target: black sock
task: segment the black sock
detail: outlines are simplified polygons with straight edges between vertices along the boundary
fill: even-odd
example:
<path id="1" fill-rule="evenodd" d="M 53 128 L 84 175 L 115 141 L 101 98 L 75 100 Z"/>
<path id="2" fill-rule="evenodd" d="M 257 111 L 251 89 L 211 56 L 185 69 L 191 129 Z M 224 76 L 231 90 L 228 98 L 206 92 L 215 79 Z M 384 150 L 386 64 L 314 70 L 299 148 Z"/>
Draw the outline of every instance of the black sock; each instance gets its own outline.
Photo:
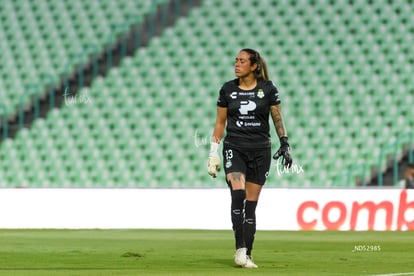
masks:
<path id="1" fill-rule="evenodd" d="M 257 201 L 250 201 L 246 200 L 245 205 L 245 220 L 243 225 L 244 227 L 244 236 L 246 244 L 247 250 L 247 255 L 251 256 L 251 252 L 253 248 L 253 246 L 254 238 L 256 230 L 256 217 L 255 212 L 257 204 Z"/>
<path id="2" fill-rule="evenodd" d="M 232 227 L 234 232 L 236 249 L 243 247 L 246 247 L 244 239 L 244 232 L 243 228 L 244 216 L 244 205 L 245 197 L 246 195 L 245 190 L 231 190 L 231 195 L 232 199 L 231 204 L 231 213 Z"/>

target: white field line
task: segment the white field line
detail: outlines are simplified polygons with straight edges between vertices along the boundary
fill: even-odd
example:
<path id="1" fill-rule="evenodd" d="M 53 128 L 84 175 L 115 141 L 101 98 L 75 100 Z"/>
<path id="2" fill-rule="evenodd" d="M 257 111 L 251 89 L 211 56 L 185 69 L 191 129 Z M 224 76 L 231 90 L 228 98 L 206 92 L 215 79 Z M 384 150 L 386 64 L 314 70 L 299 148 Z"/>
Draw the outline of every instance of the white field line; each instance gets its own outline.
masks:
<path id="1" fill-rule="evenodd" d="M 371 276 L 397 276 L 410 275 L 414 275 L 414 272 L 405 272 L 401 273 L 397 273 L 383 274 L 378 274 L 368 275 Z"/>

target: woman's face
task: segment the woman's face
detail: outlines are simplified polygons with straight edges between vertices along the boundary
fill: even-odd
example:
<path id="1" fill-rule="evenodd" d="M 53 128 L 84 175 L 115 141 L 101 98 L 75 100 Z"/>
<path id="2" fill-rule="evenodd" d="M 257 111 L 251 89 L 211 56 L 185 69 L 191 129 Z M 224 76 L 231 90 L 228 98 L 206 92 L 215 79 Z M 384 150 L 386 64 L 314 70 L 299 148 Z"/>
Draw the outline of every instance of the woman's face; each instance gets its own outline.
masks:
<path id="1" fill-rule="evenodd" d="M 240 51 L 235 59 L 235 73 L 236 77 L 241 78 L 248 76 L 249 74 L 253 74 L 254 70 L 257 68 L 257 64 L 255 64 L 251 65 L 249 53 L 242 51 Z"/>

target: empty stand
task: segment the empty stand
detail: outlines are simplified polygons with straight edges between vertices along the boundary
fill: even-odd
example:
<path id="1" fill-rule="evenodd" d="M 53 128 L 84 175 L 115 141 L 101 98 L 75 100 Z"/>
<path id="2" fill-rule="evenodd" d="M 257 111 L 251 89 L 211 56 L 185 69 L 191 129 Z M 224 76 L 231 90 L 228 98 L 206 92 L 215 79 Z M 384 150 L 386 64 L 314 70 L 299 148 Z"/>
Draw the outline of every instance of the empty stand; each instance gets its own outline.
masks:
<path id="1" fill-rule="evenodd" d="M 226 187 L 224 176 L 212 180 L 206 173 L 206 161 L 210 138 L 214 124 L 218 91 L 222 84 L 233 77 L 233 60 L 239 49 L 249 47 L 257 49 L 266 59 L 271 78 L 281 93 L 283 111 L 297 170 L 283 171 L 273 162 L 266 187 L 317 187 L 352 186 L 355 181 L 346 179 L 348 170 L 356 166 L 365 166 L 368 171 L 377 166 L 381 147 L 401 133 L 412 129 L 414 121 L 412 114 L 414 87 L 412 80 L 414 58 L 411 53 L 413 29 L 410 23 L 414 8 L 407 1 L 361 1 L 350 4 L 346 1 L 228 1 L 214 0 L 205 2 L 158 37 L 151 40 L 148 46 L 137 50 L 134 56 L 125 58 L 119 68 L 114 69 L 104 78 L 96 78 L 90 87 L 79 91 L 91 99 L 90 103 L 78 102 L 53 111 L 44 119 L 38 120 L 31 129 L 22 131 L 13 141 L 8 140 L 0 145 L 1 160 L 12 160 L 0 164 L 0 186 L 5 187 L 21 186 L 34 187 L 92 187 L 193 188 Z M 1 85 L 8 87 L 7 92 L 24 87 L 40 72 L 26 73 L 14 83 L 8 83 L 13 75 L 20 75 L 27 64 L 46 62 L 45 68 L 62 73 L 61 64 L 55 60 L 61 60 L 91 42 L 101 45 L 106 43 L 105 30 L 123 16 L 144 9 L 127 1 L 91 1 L 86 4 L 82 1 L 56 2 L 43 0 L 34 12 L 28 3 L 19 8 L 9 3 L 0 17 L 5 22 L 29 11 L 38 26 L 36 19 L 43 9 L 64 30 L 69 30 L 64 38 L 60 38 L 59 28 L 50 36 L 54 44 L 47 44 L 49 40 L 40 32 L 37 38 L 30 34 L 25 40 L 26 58 L 40 55 L 46 57 L 26 60 L 15 55 L 5 61 L 12 68 L 3 74 Z M 9 103 L 17 101 L 11 92 L 1 98 Z M 26 35 L 8 34 L 13 44 Z M 273 152 L 280 146 L 272 128 Z M 40 36 L 45 41 L 43 45 L 34 45 Z M 1 47 L 9 49 L 14 47 L 2 42 Z M 56 16 L 64 8 L 62 15 Z"/>
<path id="2" fill-rule="evenodd" d="M 58 83 L 64 75 L 72 72 L 75 65 L 84 64 L 89 60 L 89 55 L 100 52 L 117 39 L 116 34 L 121 34 L 127 32 L 132 24 L 138 23 L 143 19 L 144 15 L 154 11 L 155 6 L 168 0 L 136 1 L 121 0 L 117 1 L 101 1 L 97 0 L 85 1 L 78 0 L 70 1 L 31 0 L 25 1 L 20 0 L 16 1 L 7 0 L 2 2 L 0 13 L 0 57 L 3 65 L 0 69 L 0 102 L 6 104 L 9 114 L 14 114 L 21 102 L 28 104 L 33 94 L 44 92 L 45 80 L 41 75 L 46 74 L 53 76 L 52 83 Z M 28 87 L 37 83 L 42 84 L 33 91 L 29 91 Z"/>

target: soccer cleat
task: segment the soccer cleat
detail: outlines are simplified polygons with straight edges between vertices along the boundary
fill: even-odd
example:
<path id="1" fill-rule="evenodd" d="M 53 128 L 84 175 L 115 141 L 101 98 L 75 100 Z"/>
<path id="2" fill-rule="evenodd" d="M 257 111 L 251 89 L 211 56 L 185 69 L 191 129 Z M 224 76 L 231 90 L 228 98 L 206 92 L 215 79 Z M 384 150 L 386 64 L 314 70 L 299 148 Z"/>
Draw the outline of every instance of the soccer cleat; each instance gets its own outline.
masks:
<path id="1" fill-rule="evenodd" d="M 246 256 L 247 248 L 243 247 L 244 248 L 239 248 L 237 249 L 234 257 L 234 261 L 237 265 L 242 266 L 246 265 L 247 259 L 247 254 Z"/>
<path id="2" fill-rule="evenodd" d="M 246 261 L 245 265 L 242 266 L 245 268 L 258 268 L 258 267 L 253 261 L 250 256 L 246 256 Z"/>

